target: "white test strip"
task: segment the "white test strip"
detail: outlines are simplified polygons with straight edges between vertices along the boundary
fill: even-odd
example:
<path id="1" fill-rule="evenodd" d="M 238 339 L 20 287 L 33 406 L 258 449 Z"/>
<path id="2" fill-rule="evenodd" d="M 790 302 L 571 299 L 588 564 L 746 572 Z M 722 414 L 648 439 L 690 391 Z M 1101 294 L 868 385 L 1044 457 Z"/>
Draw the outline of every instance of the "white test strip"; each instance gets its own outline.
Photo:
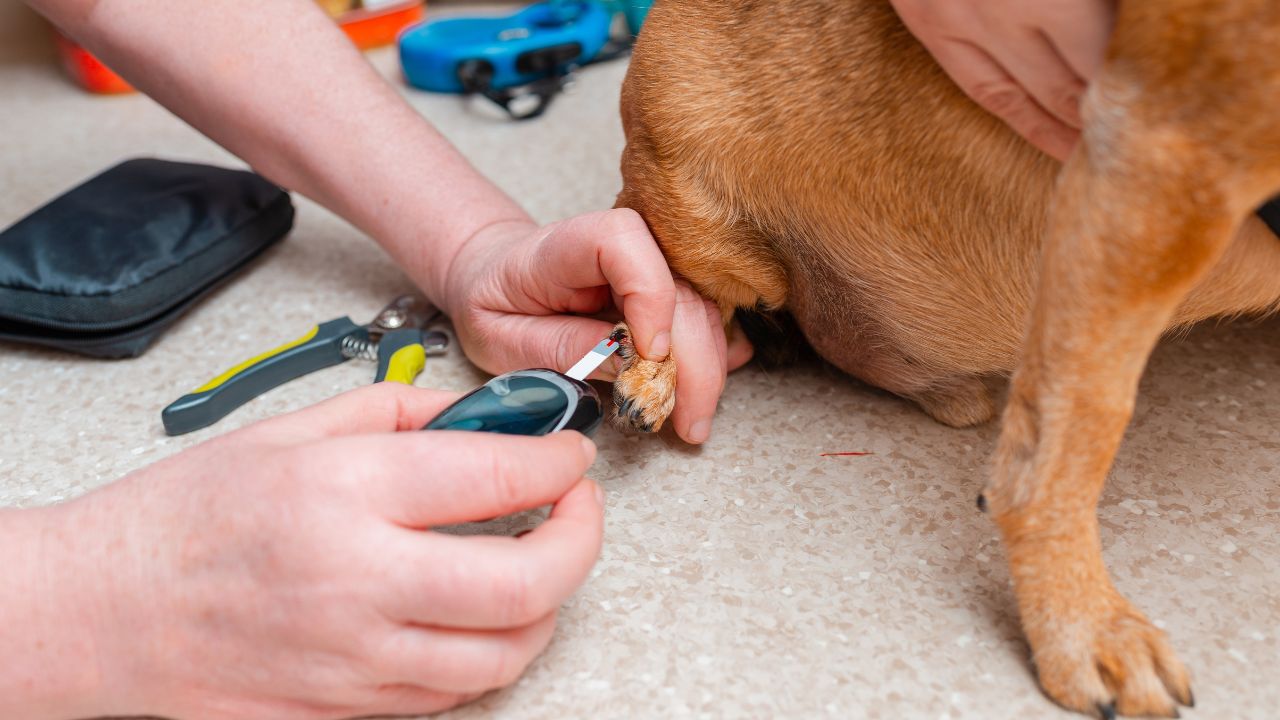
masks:
<path id="1" fill-rule="evenodd" d="M 599 367 L 604 361 L 618 350 L 620 343 L 610 337 L 606 337 L 565 373 L 568 377 L 579 380 L 584 380 L 588 375 Z"/>

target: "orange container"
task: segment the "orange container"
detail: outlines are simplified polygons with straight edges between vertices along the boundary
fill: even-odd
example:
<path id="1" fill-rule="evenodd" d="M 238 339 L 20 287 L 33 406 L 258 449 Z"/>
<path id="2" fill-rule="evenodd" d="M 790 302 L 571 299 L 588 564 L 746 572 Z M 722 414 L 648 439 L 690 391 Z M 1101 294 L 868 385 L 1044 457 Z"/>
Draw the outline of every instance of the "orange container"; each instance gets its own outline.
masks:
<path id="1" fill-rule="evenodd" d="M 362 50 L 394 43 L 400 30 L 407 26 L 421 21 L 424 13 L 424 0 L 410 0 L 402 2 L 379 2 L 377 7 L 346 10 L 335 15 L 335 19 L 355 45 Z M 55 41 L 63 67 L 73 80 L 90 92 L 108 94 L 132 92 L 132 87 L 89 52 L 55 29 Z M 329 7 L 332 2 L 320 3 Z M 366 0 L 366 4 L 375 4 Z"/>
<path id="2" fill-rule="evenodd" d="M 368 9 L 352 10 L 338 17 L 339 24 L 356 46 L 361 50 L 394 44 L 400 31 L 407 26 L 422 21 L 424 13 L 424 0 L 417 0 L 416 2 L 402 3 L 383 9 Z"/>

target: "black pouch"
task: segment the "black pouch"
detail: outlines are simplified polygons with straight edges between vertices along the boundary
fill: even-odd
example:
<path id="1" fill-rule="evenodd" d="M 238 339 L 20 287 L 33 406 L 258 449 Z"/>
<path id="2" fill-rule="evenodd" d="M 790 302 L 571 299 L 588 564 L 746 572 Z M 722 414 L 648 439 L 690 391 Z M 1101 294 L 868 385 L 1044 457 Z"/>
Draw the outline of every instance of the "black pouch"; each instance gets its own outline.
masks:
<path id="1" fill-rule="evenodd" d="M 292 228 L 294 210 L 288 193 L 252 172 L 152 159 L 137 159 L 124 162 L 73 188 L 0 233 L 0 338 L 55 347 L 97 357 L 130 357 L 139 355 L 179 316 Z"/>

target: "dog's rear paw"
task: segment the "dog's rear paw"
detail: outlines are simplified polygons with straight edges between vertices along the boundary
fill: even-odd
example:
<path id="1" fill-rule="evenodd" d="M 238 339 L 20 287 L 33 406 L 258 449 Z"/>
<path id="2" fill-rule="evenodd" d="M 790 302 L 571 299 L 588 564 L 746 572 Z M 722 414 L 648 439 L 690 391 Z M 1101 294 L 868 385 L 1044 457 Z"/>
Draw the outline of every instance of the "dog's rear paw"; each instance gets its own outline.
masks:
<path id="1" fill-rule="evenodd" d="M 613 399 L 617 411 L 616 422 L 620 427 L 647 432 L 656 432 L 672 412 L 675 403 L 676 369 L 675 360 L 669 355 L 664 361 L 656 362 L 642 359 L 636 351 L 625 323 L 619 323 L 615 328 L 613 337 L 621 342 L 617 353 L 623 364 L 614 384 Z"/>
<path id="2" fill-rule="evenodd" d="M 991 419 L 996 414 L 996 406 L 991 392 L 981 378 L 974 376 L 963 376 L 939 383 L 925 390 L 910 396 L 930 415 L 939 422 L 952 427 L 966 427 L 983 423 Z"/>
<path id="3" fill-rule="evenodd" d="M 1050 697 L 1065 707 L 1108 720 L 1121 716 L 1179 717 L 1178 705 L 1194 706 L 1188 672 L 1176 656 L 1162 631 L 1154 627 L 1145 616 L 1114 590 L 1096 606 L 1104 609 L 1094 617 L 1078 612 L 1062 616 L 1055 613 L 1026 624 L 1032 642 L 1040 684 Z"/>

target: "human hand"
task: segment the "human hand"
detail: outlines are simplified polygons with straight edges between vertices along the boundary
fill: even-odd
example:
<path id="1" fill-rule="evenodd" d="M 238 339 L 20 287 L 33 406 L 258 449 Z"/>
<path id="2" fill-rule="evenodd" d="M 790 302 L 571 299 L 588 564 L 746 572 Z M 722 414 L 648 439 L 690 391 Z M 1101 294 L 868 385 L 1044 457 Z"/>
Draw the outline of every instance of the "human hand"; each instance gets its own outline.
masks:
<path id="1" fill-rule="evenodd" d="M 582 315 L 606 316 L 609 311 L 620 311 L 629 324 L 635 345 L 645 359 L 665 359 L 673 343 L 680 348 L 679 376 L 672 422 L 678 434 L 690 443 L 704 441 L 727 373 L 750 360 L 751 348 L 740 332 L 727 342 L 719 311 L 682 283 L 677 285 L 644 221 L 632 210 L 617 209 L 580 216 L 539 228 L 531 223 L 511 222 L 487 228 L 465 244 L 452 261 L 444 294 L 446 307 L 462 345 L 473 362 L 492 373 L 537 366 L 565 370 L 610 332 L 614 322 Z M 616 369 L 608 363 L 592 377 L 611 380 Z"/>
<path id="2" fill-rule="evenodd" d="M 1041 150 L 1063 161 L 1079 139 L 1081 120 L 1079 106 L 1084 90 L 1101 66 L 1114 21 L 1115 0 L 891 0 L 905 24 L 967 95 Z"/>
<path id="3" fill-rule="evenodd" d="M 596 454 L 590 441 L 571 431 L 538 438 L 472 433 L 415 432 L 457 396 L 381 382 L 296 413 L 253 425 L 175 455 L 69 504 L 48 508 L 50 533 L 59 538 L 40 564 L 54 574 L 47 587 L 29 589 L 41 598 L 64 598 L 88 627 L 65 621 L 69 633 L 90 635 L 99 680 L 91 714 L 215 718 L 276 717 L 322 718 L 435 712 L 514 681 L 550 640 L 558 607 L 585 579 L 601 548 L 602 494 L 583 474 Z M 433 532 L 428 528 L 498 516 L 554 503 L 549 519 L 524 537 L 458 536 Z M 10 617 L 10 632 L 22 632 L 23 623 Z"/>

